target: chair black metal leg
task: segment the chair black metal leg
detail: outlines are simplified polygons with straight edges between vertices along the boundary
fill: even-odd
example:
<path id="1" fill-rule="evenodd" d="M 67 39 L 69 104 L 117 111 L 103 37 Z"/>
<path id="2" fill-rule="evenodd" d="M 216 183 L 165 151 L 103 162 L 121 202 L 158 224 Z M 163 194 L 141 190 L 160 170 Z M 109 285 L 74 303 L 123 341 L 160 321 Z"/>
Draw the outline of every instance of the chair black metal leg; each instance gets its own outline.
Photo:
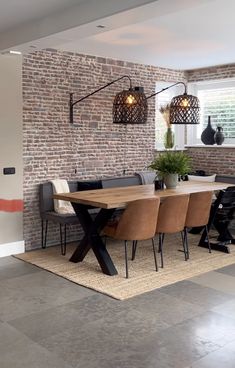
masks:
<path id="1" fill-rule="evenodd" d="M 208 245 L 209 253 L 211 253 L 211 246 L 209 238 L 209 234 L 208 227 L 206 224 L 205 228 L 207 240 Z"/>
<path id="2" fill-rule="evenodd" d="M 183 249 L 185 257 L 185 261 L 189 260 L 188 259 L 188 254 L 186 240 L 186 235 L 187 237 L 186 233 L 185 229 L 186 230 L 185 228 L 182 232 L 181 230 L 181 235 L 183 247 Z"/>
<path id="3" fill-rule="evenodd" d="M 46 248 L 47 238 L 48 220 L 46 220 L 46 222 L 45 235 L 44 232 L 44 220 L 42 220 L 41 227 L 41 245 L 44 250 Z"/>
<path id="4" fill-rule="evenodd" d="M 163 257 L 163 248 L 164 234 L 160 233 L 159 234 L 159 250 L 161 257 L 161 268 L 165 267 L 164 266 Z"/>
<path id="5" fill-rule="evenodd" d="M 184 232 L 185 230 L 185 235 L 184 233 L 185 237 L 185 241 L 187 253 L 187 259 L 189 259 L 189 252 L 188 239 L 188 235 L 187 228 L 185 228 Z"/>
<path id="6" fill-rule="evenodd" d="M 60 223 L 60 240 L 61 250 L 61 254 L 64 255 L 66 254 L 66 232 L 67 228 L 66 227 L 66 223 L 64 226 L 64 237 L 63 235 L 62 226 Z"/>
<path id="7" fill-rule="evenodd" d="M 126 239 L 124 243 L 125 247 L 125 260 L 126 274 L 126 278 L 130 277 L 129 276 L 128 269 L 128 263 L 127 248 L 127 243 Z"/>
<path id="8" fill-rule="evenodd" d="M 44 221 L 42 218 L 41 223 L 41 247 L 44 248 L 45 248 L 44 245 Z"/>
<path id="9" fill-rule="evenodd" d="M 155 245 L 154 238 L 152 238 L 152 244 L 154 256 L 155 265 L 156 271 L 157 273 L 158 269 L 157 258 L 156 254 Z"/>
<path id="10" fill-rule="evenodd" d="M 63 250 L 62 255 L 66 255 L 67 240 L 67 227 L 65 223 L 64 230 L 64 246 Z"/>
<path id="11" fill-rule="evenodd" d="M 164 238 L 165 234 L 164 233 L 160 234 L 162 235 L 162 244 L 164 242 Z M 161 253 L 160 244 L 160 243 L 159 241 L 158 253 Z"/>
<path id="12" fill-rule="evenodd" d="M 137 241 L 134 240 L 132 244 L 132 256 L 131 260 L 133 261 L 135 258 L 137 246 Z"/>

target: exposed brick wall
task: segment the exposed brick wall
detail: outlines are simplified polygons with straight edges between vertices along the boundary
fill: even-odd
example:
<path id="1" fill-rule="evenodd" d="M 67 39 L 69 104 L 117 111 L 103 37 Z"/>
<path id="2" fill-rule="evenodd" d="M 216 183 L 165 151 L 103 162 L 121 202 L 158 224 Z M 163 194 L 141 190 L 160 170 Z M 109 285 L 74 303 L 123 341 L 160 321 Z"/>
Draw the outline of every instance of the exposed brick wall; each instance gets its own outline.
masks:
<path id="1" fill-rule="evenodd" d="M 210 148 L 206 147 L 190 148 L 188 151 L 193 160 L 194 169 L 201 169 L 211 174 L 215 173 L 219 173 L 229 175 L 235 175 L 235 148 Z M 230 64 L 226 65 L 218 66 L 208 68 L 204 68 L 193 70 L 186 71 L 188 82 L 207 81 L 213 80 L 217 80 L 235 77 L 235 64 Z"/>
<path id="2" fill-rule="evenodd" d="M 24 221 L 24 238 L 26 242 L 26 249 L 32 249 L 40 246 L 40 222 L 38 200 L 38 184 L 55 178 L 76 179 L 90 179 L 108 176 L 121 175 L 125 168 L 128 175 L 147 166 L 154 155 L 154 123 L 155 117 L 154 98 L 149 100 L 149 111 L 147 124 L 143 126 L 128 126 L 112 124 L 112 103 L 115 93 L 128 87 L 127 81 L 116 83 L 76 106 L 74 115 L 75 125 L 69 124 L 69 92 L 75 92 L 74 98 L 78 99 L 97 88 L 125 74 L 130 76 L 135 86 L 144 86 L 147 96 L 155 91 L 155 84 L 159 79 L 171 82 L 185 81 L 185 73 L 181 71 L 175 71 L 127 62 L 52 50 L 46 50 L 25 56 L 23 64 L 23 126 L 24 144 L 24 198 L 25 202 Z M 50 224 L 48 235 L 48 244 L 54 244 L 59 242 L 59 235 L 58 228 Z M 77 228 L 69 232 L 71 241 L 79 236 Z"/>
<path id="3" fill-rule="evenodd" d="M 218 174 L 231 175 L 235 175 L 235 148 L 226 148 L 222 147 L 218 148 L 214 147 L 215 148 L 208 147 L 190 147 L 187 152 L 192 159 L 193 170 L 202 169 L 200 170 L 205 170 L 207 174 Z"/>
<path id="4" fill-rule="evenodd" d="M 189 82 L 205 81 L 221 79 L 231 78 L 235 77 L 235 62 L 234 64 L 230 64 L 212 67 L 197 69 L 193 70 L 189 70 L 186 72 L 188 81 Z"/>

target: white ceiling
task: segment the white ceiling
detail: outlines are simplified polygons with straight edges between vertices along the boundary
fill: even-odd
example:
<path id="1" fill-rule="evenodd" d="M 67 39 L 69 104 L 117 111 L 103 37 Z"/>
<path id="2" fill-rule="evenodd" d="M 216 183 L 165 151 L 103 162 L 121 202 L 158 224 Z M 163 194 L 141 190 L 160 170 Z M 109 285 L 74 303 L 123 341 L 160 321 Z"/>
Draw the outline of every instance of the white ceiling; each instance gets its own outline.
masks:
<path id="1" fill-rule="evenodd" d="M 82 2 L 85 0 L 22 0 L 0 0 L 0 8 L 1 6 L 0 15 L 0 32 L 5 31 L 20 25 L 30 20 L 35 20 L 40 18 L 45 17 L 55 12 L 62 11 L 68 7 Z"/>
<path id="2" fill-rule="evenodd" d="M 15 43 L 15 48 L 27 51 L 33 45 L 39 48 L 52 47 L 70 51 L 108 57 L 158 66 L 180 69 L 191 69 L 235 62 L 235 49 L 234 45 L 235 27 L 234 15 L 235 11 L 235 0 L 161 0 L 150 1 L 132 0 L 120 1 L 110 0 L 98 0 L 94 1 L 64 0 L 31 0 L 30 3 L 35 6 L 28 14 L 28 20 L 34 17 L 42 18 L 46 14 L 49 21 L 49 13 L 53 16 L 53 11 L 65 16 L 65 4 L 75 10 L 74 3 L 79 11 L 78 5 L 83 6 L 84 13 L 79 13 L 83 18 L 83 22 L 74 27 L 69 27 L 69 19 L 62 32 L 54 32 L 50 31 L 42 37 L 37 37 L 27 42 Z M 22 23 L 26 18 L 22 9 L 16 8 L 12 14 L 11 22 L 8 22 L 8 28 L 15 22 Z M 0 12 L 0 33 L 6 24 L 1 19 L 4 13 L 6 18 L 11 16 L 5 9 L 5 13 Z M 7 2 L 16 4 L 20 3 L 25 6 L 28 0 L 11 0 Z M 104 3 L 111 5 L 112 2 L 116 7 L 96 7 Z M 89 18 L 85 10 L 92 14 L 92 10 L 97 15 Z M 107 26 L 102 29 L 96 27 L 100 24 Z M 125 8 L 117 8 L 117 4 L 121 5 L 125 4 Z M 19 15 L 17 19 L 17 9 Z"/>

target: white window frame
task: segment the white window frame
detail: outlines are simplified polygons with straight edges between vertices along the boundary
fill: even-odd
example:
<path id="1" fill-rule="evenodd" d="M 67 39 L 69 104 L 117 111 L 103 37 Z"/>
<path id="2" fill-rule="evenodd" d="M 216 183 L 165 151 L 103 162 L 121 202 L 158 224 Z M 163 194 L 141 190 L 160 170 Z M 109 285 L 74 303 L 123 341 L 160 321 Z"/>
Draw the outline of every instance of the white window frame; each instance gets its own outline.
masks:
<path id="1" fill-rule="evenodd" d="M 172 125 L 172 126 L 175 136 L 175 144 L 172 150 L 182 150 L 184 149 L 185 141 L 185 126 L 183 125 L 176 125 L 178 124 Z M 170 104 L 172 98 L 180 94 L 183 94 L 183 89 L 182 85 L 178 85 L 173 87 L 166 91 L 170 94 L 170 98 L 169 102 Z M 156 83 L 156 87 L 155 91 L 158 92 L 162 89 L 168 87 L 175 82 L 157 81 Z M 157 122 L 157 114 L 161 114 L 158 109 L 158 97 L 162 95 L 160 94 L 159 94 L 155 96 L 155 104 L 156 108 L 155 115 L 155 126 Z M 163 144 L 157 142 L 156 137 L 155 135 L 155 149 L 158 150 L 165 150 L 165 148 Z M 167 131 L 167 126 L 166 129 Z"/>
<path id="2" fill-rule="evenodd" d="M 202 81 L 190 83 L 188 83 L 188 93 L 197 96 L 199 90 L 211 89 L 235 87 L 235 78 L 227 78 L 229 79 L 214 80 Z M 188 125 L 187 134 L 187 145 L 194 145 L 203 144 L 201 140 L 198 136 L 197 138 L 198 133 L 199 125 Z M 226 138 L 225 143 L 226 144 L 231 144 L 231 145 L 235 144 L 235 138 Z"/>

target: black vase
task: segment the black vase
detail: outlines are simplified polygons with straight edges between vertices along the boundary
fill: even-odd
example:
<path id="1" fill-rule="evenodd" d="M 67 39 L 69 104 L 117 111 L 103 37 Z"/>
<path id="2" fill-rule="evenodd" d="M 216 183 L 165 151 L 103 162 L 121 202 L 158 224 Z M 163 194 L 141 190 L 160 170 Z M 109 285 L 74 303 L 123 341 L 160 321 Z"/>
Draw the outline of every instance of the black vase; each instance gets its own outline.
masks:
<path id="1" fill-rule="evenodd" d="M 221 145 L 223 143 L 224 139 L 223 128 L 219 126 L 218 126 L 216 130 L 216 134 L 215 132 L 214 137 L 215 142 L 217 145 Z"/>
<path id="2" fill-rule="evenodd" d="M 212 117 L 208 116 L 208 124 L 204 131 L 202 132 L 201 137 L 201 141 L 206 145 L 213 145 L 215 143 L 214 136 L 216 132 L 212 127 L 211 124 L 211 118 Z"/>

